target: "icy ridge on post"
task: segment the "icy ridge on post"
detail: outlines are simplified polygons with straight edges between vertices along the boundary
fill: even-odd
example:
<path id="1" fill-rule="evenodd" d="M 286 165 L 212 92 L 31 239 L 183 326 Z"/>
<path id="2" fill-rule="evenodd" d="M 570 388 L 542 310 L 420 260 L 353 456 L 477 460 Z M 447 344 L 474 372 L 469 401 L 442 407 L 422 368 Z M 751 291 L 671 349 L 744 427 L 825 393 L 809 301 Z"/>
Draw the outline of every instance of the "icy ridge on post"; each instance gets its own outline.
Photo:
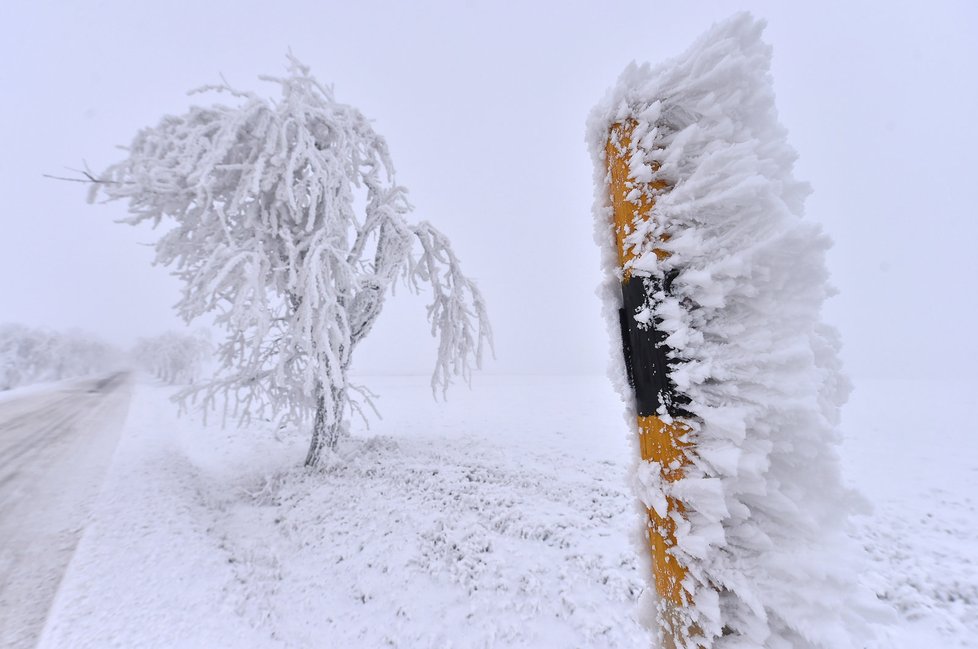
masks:
<path id="1" fill-rule="evenodd" d="M 612 377 L 626 403 L 634 403 L 621 358 L 618 314 L 621 298 L 604 148 L 613 123 L 634 119 L 632 177 L 665 180 L 670 189 L 657 196 L 651 219 L 625 239 L 636 254 L 632 274 L 658 276 L 676 270 L 671 293 L 656 301 L 654 314 L 678 360 L 670 373 L 678 391 L 690 397 L 693 454 L 684 478 L 671 484 L 659 479 L 659 468 L 636 459 L 633 478 L 641 502 L 650 507 L 670 494 L 685 503 L 689 512 L 678 524 L 676 554 L 689 571 L 684 585 L 694 601 L 692 624 L 703 633 L 702 646 L 719 649 L 750 647 L 839 649 L 870 646 L 886 611 L 858 581 L 855 545 L 847 537 L 848 518 L 861 504 L 860 497 L 843 487 L 837 454 L 839 414 L 851 388 L 840 370 L 838 334 L 820 321 L 821 304 L 831 294 L 824 257 L 830 242 L 818 225 L 801 218 L 809 187 L 791 175 L 796 155 L 778 121 L 769 69 L 772 50 L 761 39 L 764 23 L 740 13 L 713 28 L 683 55 L 656 68 L 631 64 L 589 118 L 587 139 L 595 164 L 596 239 L 602 248 L 607 280 L 601 288 L 612 347 Z M 652 248 L 661 248 L 670 254 L 660 262 Z M 649 555 L 644 534 L 642 557 Z"/>

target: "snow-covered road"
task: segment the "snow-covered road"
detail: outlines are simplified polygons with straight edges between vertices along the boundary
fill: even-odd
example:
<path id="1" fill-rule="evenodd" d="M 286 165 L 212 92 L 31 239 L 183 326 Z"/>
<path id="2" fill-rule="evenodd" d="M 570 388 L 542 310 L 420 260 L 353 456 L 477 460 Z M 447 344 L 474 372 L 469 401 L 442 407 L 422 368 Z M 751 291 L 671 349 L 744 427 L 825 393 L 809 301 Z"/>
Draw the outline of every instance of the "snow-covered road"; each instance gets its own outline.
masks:
<path id="1" fill-rule="evenodd" d="M 63 383 L 40 390 L 33 389 L 5 396 L 0 403 L 0 646 L 13 648 L 34 647 L 53 598 L 83 530 L 91 504 L 94 500 L 116 444 L 129 400 L 129 382 L 126 374 L 119 373 L 100 378 Z"/>

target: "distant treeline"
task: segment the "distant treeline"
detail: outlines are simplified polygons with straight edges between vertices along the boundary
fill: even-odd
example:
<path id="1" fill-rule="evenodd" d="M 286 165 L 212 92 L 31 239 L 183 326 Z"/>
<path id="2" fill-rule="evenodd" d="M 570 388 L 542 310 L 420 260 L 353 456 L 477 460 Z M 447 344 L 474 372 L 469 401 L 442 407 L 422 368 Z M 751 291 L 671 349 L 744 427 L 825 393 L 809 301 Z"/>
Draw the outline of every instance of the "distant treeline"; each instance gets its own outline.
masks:
<path id="1" fill-rule="evenodd" d="M 0 325 L 0 390 L 8 390 L 19 386 L 46 381 L 53 381 L 101 373 L 118 367 L 123 361 L 123 355 L 114 347 L 88 334 L 76 331 L 60 332 L 10 323 Z"/>
<path id="2" fill-rule="evenodd" d="M 185 384 L 194 383 L 200 376 L 206 361 L 211 358 L 212 348 L 208 334 L 204 330 L 193 334 L 185 334 L 174 332 L 168 332 L 155 337 L 140 339 L 130 352 L 133 361 L 142 369 L 153 374 L 161 380 L 169 384 Z"/>
<path id="3" fill-rule="evenodd" d="M 197 381 L 212 354 L 212 347 L 207 332 L 201 331 L 191 334 L 172 332 L 138 340 L 128 353 L 100 340 L 93 335 L 78 331 L 61 332 L 14 323 L 0 324 L 0 391 L 31 384 L 101 374 L 127 366 L 137 366 L 169 384 L 187 384 Z"/>

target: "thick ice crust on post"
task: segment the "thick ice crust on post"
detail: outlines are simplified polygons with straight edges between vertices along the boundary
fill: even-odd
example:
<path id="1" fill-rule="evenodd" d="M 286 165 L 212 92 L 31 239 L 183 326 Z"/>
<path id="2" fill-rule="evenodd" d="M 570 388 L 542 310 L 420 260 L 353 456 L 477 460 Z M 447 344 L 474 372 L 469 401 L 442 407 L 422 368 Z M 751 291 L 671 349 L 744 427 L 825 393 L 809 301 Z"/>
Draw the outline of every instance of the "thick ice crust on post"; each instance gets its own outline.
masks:
<path id="1" fill-rule="evenodd" d="M 747 647 L 839 649 L 870 646 L 885 611 L 857 580 L 856 549 L 845 535 L 849 517 L 862 501 L 843 486 L 837 454 L 839 413 L 850 389 L 839 362 L 837 333 L 819 320 L 822 302 L 831 294 L 824 257 L 830 242 L 818 225 L 800 218 L 809 188 L 791 175 L 796 155 L 778 121 L 769 69 L 772 50 L 760 39 L 764 23 L 740 13 L 713 28 L 685 54 L 658 67 L 630 65 L 589 119 L 587 140 L 595 163 L 595 230 L 608 278 L 601 289 L 611 342 L 612 377 L 627 404 L 633 403 L 621 357 L 618 314 L 621 276 L 611 222 L 605 147 L 612 124 L 635 119 L 631 175 L 646 182 L 663 179 L 671 189 L 657 196 L 651 219 L 625 240 L 635 254 L 630 272 L 654 277 L 675 271 L 671 295 L 658 295 L 649 305 L 678 361 L 669 373 L 679 391 L 690 398 L 692 462 L 684 478 L 672 484 L 659 479 L 659 467 L 636 461 L 634 474 L 640 500 L 651 508 L 673 495 L 685 504 L 689 513 L 677 523 L 678 558 L 689 570 L 686 587 L 694 602 L 689 623 L 703 632 L 701 646 L 722 649 Z M 656 257 L 653 247 L 670 253 Z"/>

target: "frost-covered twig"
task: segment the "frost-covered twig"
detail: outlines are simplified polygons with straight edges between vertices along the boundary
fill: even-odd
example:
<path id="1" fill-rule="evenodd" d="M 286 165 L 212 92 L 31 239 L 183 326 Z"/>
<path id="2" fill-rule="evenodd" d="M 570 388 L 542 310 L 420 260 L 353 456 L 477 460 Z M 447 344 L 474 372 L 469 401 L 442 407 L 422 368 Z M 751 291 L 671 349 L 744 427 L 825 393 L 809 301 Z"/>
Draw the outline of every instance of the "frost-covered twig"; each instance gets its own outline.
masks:
<path id="1" fill-rule="evenodd" d="M 422 252 L 418 259 L 412 259 L 410 282 L 416 287 L 422 282 L 430 284 L 434 301 L 427 307 L 432 334 L 439 338 L 438 355 L 431 381 L 432 390 L 445 392 L 450 385 L 452 376 L 460 376 L 469 382 L 473 363 L 481 368 L 485 344 L 492 346 L 492 335 L 483 298 L 475 284 L 462 273 L 459 263 L 446 237 L 427 222 L 423 222 L 411 229 L 421 242 Z"/>

